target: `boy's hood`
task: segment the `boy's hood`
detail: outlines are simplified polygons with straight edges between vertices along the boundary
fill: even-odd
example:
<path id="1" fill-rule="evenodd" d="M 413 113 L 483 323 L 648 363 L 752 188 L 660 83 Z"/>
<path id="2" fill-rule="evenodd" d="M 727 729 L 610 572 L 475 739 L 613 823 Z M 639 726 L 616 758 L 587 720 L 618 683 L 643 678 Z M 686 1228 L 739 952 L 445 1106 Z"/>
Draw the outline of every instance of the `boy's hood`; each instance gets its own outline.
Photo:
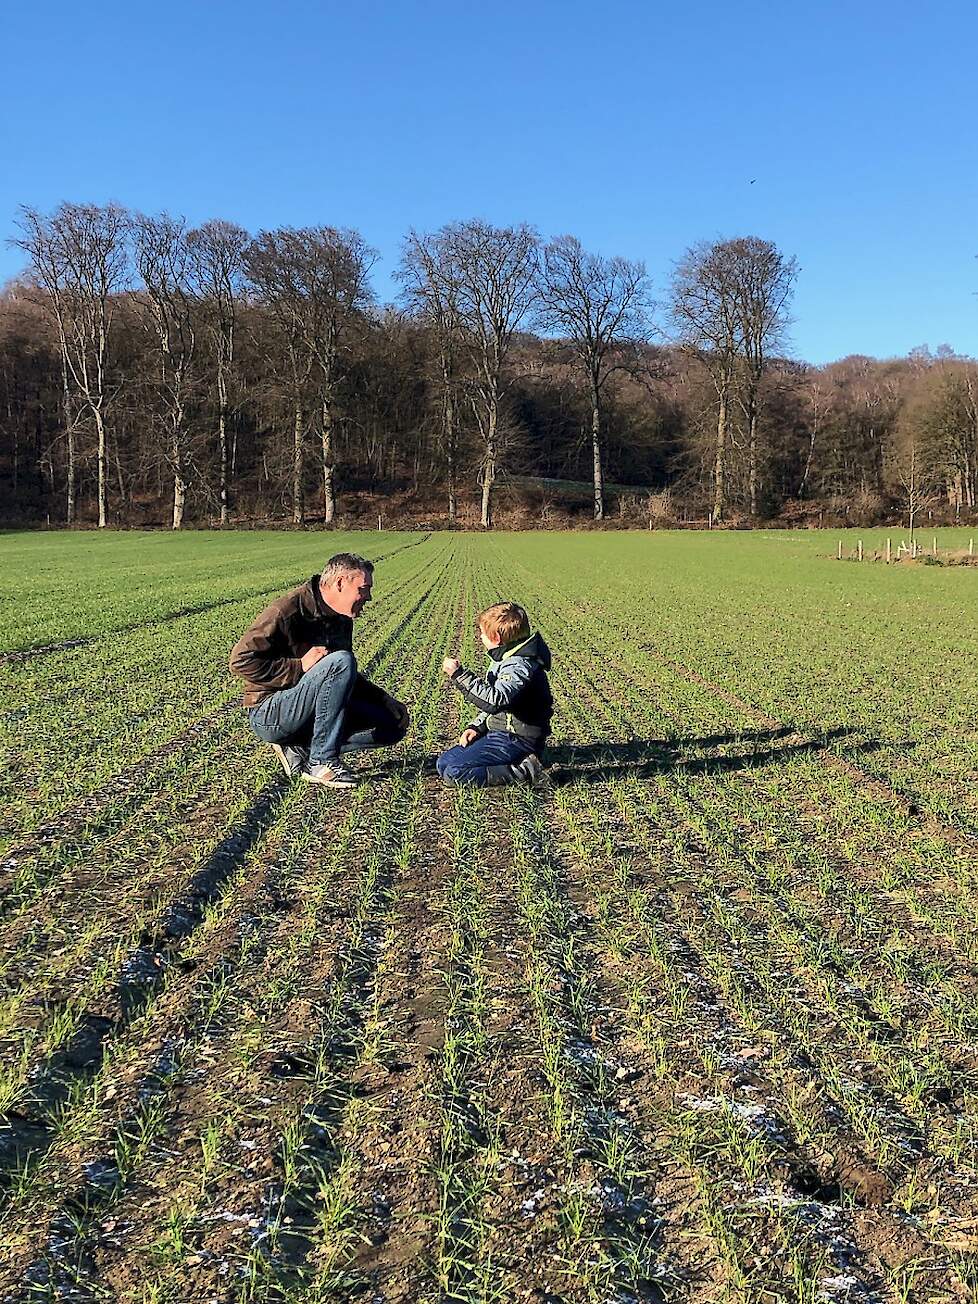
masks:
<path id="1" fill-rule="evenodd" d="M 551 668 L 551 653 L 540 633 L 533 633 L 527 640 L 505 647 L 494 648 L 489 650 L 489 657 L 495 662 L 500 662 L 508 656 L 520 657 L 537 661 L 546 672 Z"/>

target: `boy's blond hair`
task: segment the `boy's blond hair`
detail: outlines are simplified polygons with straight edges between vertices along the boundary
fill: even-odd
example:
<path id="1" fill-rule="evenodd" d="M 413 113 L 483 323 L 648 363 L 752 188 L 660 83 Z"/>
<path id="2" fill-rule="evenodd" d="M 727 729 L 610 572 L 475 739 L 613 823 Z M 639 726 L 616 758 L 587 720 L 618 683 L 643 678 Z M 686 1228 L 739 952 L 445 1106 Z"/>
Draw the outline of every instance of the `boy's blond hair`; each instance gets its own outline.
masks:
<path id="1" fill-rule="evenodd" d="M 510 602 L 502 602 L 493 605 L 481 612 L 477 618 L 477 626 L 490 638 L 498 638 L 499 644 L 503 646 L 523 638 L 528 638 L 531 632 L 529 619 L 525 610 L 517 604 Z"/>

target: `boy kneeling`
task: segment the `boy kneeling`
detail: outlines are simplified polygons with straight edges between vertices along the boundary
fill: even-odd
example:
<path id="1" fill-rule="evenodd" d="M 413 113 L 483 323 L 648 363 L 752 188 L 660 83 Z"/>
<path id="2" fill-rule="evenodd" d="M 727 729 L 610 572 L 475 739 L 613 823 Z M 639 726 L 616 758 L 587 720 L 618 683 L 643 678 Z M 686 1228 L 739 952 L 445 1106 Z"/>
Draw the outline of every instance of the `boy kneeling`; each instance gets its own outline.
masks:
<path id="1" fill-rule="evenodd" d="M 451 658 L 444 659 L 443 670 L 466 700 L 481 710 L 479 715 L 462 733 L 457 744 L 437 757 L 437 773 L 447 783 L 492 786 L 519 783 L 534 785 L 544 772 L 540 760 L 550 728 L 553 705 L 547 673 L 551 665 L 550 651 L 539 633 L 532 633 L 526 611 L 515 602 L 491 605 L 476 619 L 480 637 L 492 663 L 484 679 Z"/>

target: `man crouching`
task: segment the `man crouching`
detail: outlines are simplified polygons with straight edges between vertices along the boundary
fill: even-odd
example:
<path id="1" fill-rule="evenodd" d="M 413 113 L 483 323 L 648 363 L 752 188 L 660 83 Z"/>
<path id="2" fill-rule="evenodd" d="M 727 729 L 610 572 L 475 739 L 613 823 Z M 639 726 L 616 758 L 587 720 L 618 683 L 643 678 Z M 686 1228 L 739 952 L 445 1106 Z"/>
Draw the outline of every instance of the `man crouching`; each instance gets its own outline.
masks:
<path id="1" fill-rule="evenodd" d="M 352 648 L 353 622 L 371 599 L 374 565 L 363 557 L 343 552 L 330 558 L 322 572 L 267 607 L 238 640 L 230 655 L 230 670 L 245 682 L 244 703 L 252 730 L 264 741 L 271 744 L 289 778 L 344 789 L 355 786 L 357 777 L 341 763 L 340 754 L 397 744 L 406 734 L 410 717 L 404 705 L 359 674 Z"/>

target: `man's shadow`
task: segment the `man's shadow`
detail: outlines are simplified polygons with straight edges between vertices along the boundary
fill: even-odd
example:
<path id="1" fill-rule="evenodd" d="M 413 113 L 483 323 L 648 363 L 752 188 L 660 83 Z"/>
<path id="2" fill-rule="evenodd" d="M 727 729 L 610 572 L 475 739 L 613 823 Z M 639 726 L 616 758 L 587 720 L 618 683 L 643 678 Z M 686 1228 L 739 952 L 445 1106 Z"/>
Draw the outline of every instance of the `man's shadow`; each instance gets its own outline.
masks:
<path id="1" fill-rule="evenodd" d="M 826 731 L 792 742 L 785 741 L 798 735 L 799 729 L 784 727 L 703 736 L 666 739 L 633 738 L 623 742 L 612 741 L 583 744 L 557 744 L 546 749 L 545 762 L 551 783 L 555 786 L 585 783 L 602 783 L 625 777 L 643 779 L 666 773 L 710 774 L 733 770 L 744 770 L 787 760 L 794 756 L 823 751 L 833 742 L 856 735 L 860 731 L 842 727 Z M 883 743 L 868 739 L 846 749 L 850 755 L 865 754 L 879 749 Z M 735 746 L 744 750 L 708 755 L 688 755 L 693 752 Z"/>

